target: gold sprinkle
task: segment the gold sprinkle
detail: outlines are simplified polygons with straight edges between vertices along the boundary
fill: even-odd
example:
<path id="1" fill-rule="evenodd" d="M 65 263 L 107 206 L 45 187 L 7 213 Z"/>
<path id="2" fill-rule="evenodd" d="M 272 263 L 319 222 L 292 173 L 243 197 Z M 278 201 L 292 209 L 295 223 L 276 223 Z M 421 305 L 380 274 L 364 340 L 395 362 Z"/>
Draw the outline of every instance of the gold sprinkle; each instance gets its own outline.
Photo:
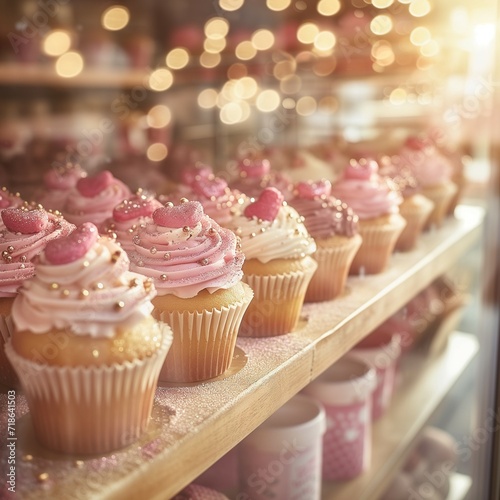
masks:
<path id="1" fill-rule="evenodd" d="M 125 303 L 123 301 L 119 301 L 114 304 L 114 308 L 117 312 L 125 307 Z"/>
<path id="2" fill-rule="evenodd" d="M 5 256 L 5 259 L 7 263 L 11 263 L 12 262 L 12 258 L 9 254 L 6 258 Z"/>
<path id="3" fill-rule="evenodd" d="M 37 480 L 40 482 L 44 482 L 48 480 L 49 478 L 49 474 L 45 472 L 38 475 Z"/>
<path id="4" fill-rule="evenodd" d="M 26 264 L 22 263 L 20 265 L 20 269 L 25 269 L 26 268 Z"/>
<path id="5" fill-rule="evenodd" d="M 81 298 L 85 298 L 89 296 L 89 291 L 85 289 L 82 289 L 80 292 L 80 296 Z"/>
<path id="6" fill-rule="evenodd" d="M 130 281 L 129 286 L 131 288 L 136 287 L 140 285 L 140 280 L 137 278 L 135 278 Z"/>
<path id="7" fill-rule="evenodd" d="M 210 227 L 208 231 L 208 234 L 212 236 L 216 234 L 216 230 L 212 227 Z"/>
<path id="8" fill-rule="evenodd" d="M 186 233 L 190 231 L 190 228 L 188 226 L 184 226 L 183 228 L 183 232 L 187 232 Z"/>
<path id="9" fill-rule="evenodd" d="M 90 267 L 88 266 L 90 265 L 89 261 L 84 261 L 83 264 L 82 264 L 84 268 Z"/>
<path id="10" fill-rule="evenodd" d="M 103 283 L 99 282 L 95 284 L 94 287 L 95 290 L 103 290 L 104 288 L 104 287 Z"/>
<path id="11" fill-rule="evenodd" d="M 250 238 L 252 238 L 256 237 L 256 233 L 251 232 L 253 233 L 250 234 Z"/>
<path id="12" fill-rule="evenodd" d="M 30 454 L 26 454 L 28 455 L 24 455 L 23 460 L 28 462 L 33 460 L 33 456 Z"/>
<path id="13" fill-rule="evenodd" d="M 99 352 L 97 349 L 93 349 L 95 350 L 92 350 L 92 355 L 94 358 L 98 358 L 100 353 Z"/>
<path id="14" fill-rule="evenodd" d="M 167 276 L 166 274 L 162 274 L 161 276 L 160 274 L 160 280 L 165 281 L 167 280 Z"/>
<path id="15" fill-rule="evenodd" d="M 71 292 L 67 289 L 65 289 L 61 291 L 61 295 L 64 299 L 65 298 L 69 297 L 70 293 Z"/>
<path id="16" fill-rule="evenodd" d="M 19 260 L 20 260 L 20 262 L 24 263 L 28 260 L 27 259 L 26 255 L 22 255 Z"/>
<path id="17" fill-rule="evenodd" d="M 169 252 L 165 252 L 164 256 L 164 260 L 169 260 L 171 256 Z"/>
<path id="18" fill-rule="evenodd" d="M 180 203 L 187 203 L 189 200 L 187 198 L 183 197 L 180 199 Z"/>
<path id="19" fill-rule="evenodd" d="M 54 282 L 50 284 L 50 288 L 53 290 L 58 290 L 60 285 L 58 283 Z"/>
<path id="20" fill-rule="evenodd" d="M 3 252 L 2 250 L 2 256 L 3 258 L 7 258 L 8 256 L 8 252 L 4 250 Z"/>
<path id="21" fill-rule="evenodd" d="M 7 248 L 7 252 L 10 254 L 12 254 L 14 251 L 14 247 L 12 246 L 8 246 Z"/>
<path id="22" fill-rule="evenodd" d="M 209 260 L 206 258 L 204 259 L 202 259 L 199 263 L 200 265 L 205 266 L 209 264 Z"/>
<path id="23" fill-rule="evenodd" d="M 154 255 L 155 254 L 157 253 L 157 248 L 155 247 L 151 247 L 150 252 L 150 253 Z"/>

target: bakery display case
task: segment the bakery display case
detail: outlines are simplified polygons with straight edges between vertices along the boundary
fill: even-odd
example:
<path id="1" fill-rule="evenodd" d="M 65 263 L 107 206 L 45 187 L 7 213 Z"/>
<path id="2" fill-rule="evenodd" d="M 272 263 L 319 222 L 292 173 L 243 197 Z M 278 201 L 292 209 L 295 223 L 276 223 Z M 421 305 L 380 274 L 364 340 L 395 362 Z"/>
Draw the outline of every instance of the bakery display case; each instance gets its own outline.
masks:
<path id="1" fill-rule="evenodd" d="M 230 367 L 220 376 L 199 382 L 161 382 L 157 388 L 148 429 L 132 445 L 98 456 L 56 453 L 42 446 L 34 435 L 32 417 L 21 387 L 1 386 L 2 470 L 11 471 L 1 498 L 152 498 L 171 499 L 193 482 L 220 490 L 231 499 L 250 498 L 236 478 L 239 444 L 273 414 L 370 335 L 399 318 L 411 326 L 411 339 L 398 362 L 394 393 L 384 413 L 372 423 L 370 463 L 360 475 L 348 480 L 322 482 L 321 499 L 489 499 L 498 497 L 498 254 L 499 140 L 495 124 L 499 119 L 497 5 L 491 0 L 474 3 L 428 0 L 251 0 L 110 2 L 57 0 L 0 2 L 0 183 L 22 199 L 44 204 L 51 177 L 63 178 L 69 165 L 91 178 L 105 169 L 131 189 L 153 194 L 163 204 L 172 198 L 188 173 L 199 176 L 205 167 L 227 186 L 244 186 L 251 174 L 240 165 L 258 165 L 257 182 L 280 186 L 309 181 L 337 184 L 348 166 L 363 168 L 376 160 L 382 172 L 406 156 L 430 164 L 424 175 L 431 178 L 445 160 L 457 193 L 440 217 L 422 231 L 412 249 L 392 252 L 382 272 L 349 274 L 342 292 L 331 300 L 303 304 L 296 329 L 284 335 L 264 337 L 238 336 Z M 285 477 L 280 473 L 266 480 L 268 498 L 282 498 L 273 489 Z M 436 449 L 448 450 L 435 461 Z M 297 494 L 301 500 L 311 500 L 305 493 Z M 285 199 L 293 194 L 284 187 Z"/>

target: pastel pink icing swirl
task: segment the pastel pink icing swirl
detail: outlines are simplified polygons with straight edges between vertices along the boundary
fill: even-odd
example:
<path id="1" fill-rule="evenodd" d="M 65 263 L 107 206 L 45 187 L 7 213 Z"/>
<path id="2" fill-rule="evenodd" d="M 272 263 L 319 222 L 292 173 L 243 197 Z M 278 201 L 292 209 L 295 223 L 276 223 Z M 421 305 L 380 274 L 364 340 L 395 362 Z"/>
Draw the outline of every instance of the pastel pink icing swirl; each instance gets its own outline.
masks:
<path id="1" fill-rule="evenodd" d="M 156 210 L 153 215 L 153 222 L 140 229 L 135 238 L 136 247 L 130 254 L 132 269 L 152 278 L 159 295 L 172 294 L 182 298 L 195 297 L 201 290 L 207 290 L 211 293 L 220 289 L 228 289 L 241 280 L 244 257 L 239 248 L 236 236 L 230 231 L 221 227 L 217 223 L 204 213 L 202 205 L 197 200 L 174 205 L 168 202 L 165 207 Z"/>
<path id="2" fill-rule="evenodd" d="M 331 195 L 331 185 L 329 181 L 321 181 L 318 183 L 297 183 L 295 191 L 295 196 L 288 202 L 304 219 L 304 224 L 311 237 L 317 240 L 327 239 L 335 235 L 348 237 L 352 237 L 358 233 L 358 217 L 351 208 L 345 203 Z M 323 185 L 325 189 L 306 189 L 306 186 L 318 185 L 319 184 Z"/>
<path id="3" fill-rule="evenodd" d="M 35 267 L 32 261 L 46 246 L 50 241 L 68 235 L 75 227 L 60 217 L 39 209 L 31 211 L 20 209 L 5 209 L 11 211 L 18 211 L 18 219 L 32 218 L 41 230 L 34 232 L 19 232 L 22 222 L 19 222 L 12 227 L 7 219 L 11 231 L 7 226 L 0 230 L 0 253 L 1 257 L 0 266 L 0 297 L 11 297 L 15 296 L 20 285 L 35 274 Z"/>
<path id="4" fill-rule="evenodd" d="M 420 140 L 411 136 L 406 142 L 400 153 L 401 161 L 405 163 L 412 171 L 419 185 L 423 187 L 434 186 L 449 182 L 453 174 L 452 162 L 438 151 L 436 147 L 429 141 L 425 140 Z"/>
<path id="5" fill-rule="evenodd" d="M 124 200 L 130 197 L 132 193 L 128 187 L 121 181 L 115 178 L 108 171 L 104 171 L 92 177 L 83 178 L 79 180 L 76 187 L 72 189 L 69 194 L 63 210 L 63 214 L 67 220 L 77 225 L 87 222 L 91 222 L 99 227 L 107 218 L 111 217 L 114 207 Z M 79 186 L 85 180 L 85 189 Z M 105 173 L 108 174 L 104 178 L 98 177 Z M 95 185 L 88 185 L 95 179 Z"/>
<path id="6" fill-rule="evenodd" d="M 380 216 L 399 212 L 399 206 L 402 202 L 402 198 L 391 181 L 378 175 L 378 164 L 374 161 L 358 161 L 352 160 L 345 170 L 342 178 L 333 184 L 332 189 L 332 193 L 335 197 L 340 199 L 353 209 L 361 220 L 372 219 Z"/>
<path id="7" fill-rule="evenodd" d="M 112 337 L 118 328 L 131 328 L 151 314 L 153 308 L 151 300 L 156 295 L 153 284 L 145 277 L 129 271 L 129 260 L 126 254 L 115 241 L 108 237 L 97 237 L 97 229 L 92 223 L 85 223 L 62 241 L 63 245 L 48 247 L 39 257 L 36 276 L 24 282 L 14 302 L 12 310 L 12 318 L 17 330 L 28 330 L 35 333 L 43 333 L 53 329 L 70 329 L 74 334 L 89 335 L 95 337 Z"/>
<path id="8" fill-rule="evenodd" d="M 44 191 L 37 200 L 47 209 L 59 210 L 62 211 L 71 189 L 75 187 L 79 179 L 86 177 L 86 173 L 79 165 L 69 164 L 64 167 L 54 168 L 47 171 L 43 177 L 44 187 Z"/>
<path id="9" fill-rule="evenodd" d="M 126 252 L 132 251 L 134 247 L 133 236 L 138 229 L 151 221 L 152 212 L 164 205 L 151 195 L 141 194 L 136 194 L 118 204 L 113 210 L 112 216 L 104 221 L 100 229 L 101 233 L 115 235 L 117 240 Z"/>

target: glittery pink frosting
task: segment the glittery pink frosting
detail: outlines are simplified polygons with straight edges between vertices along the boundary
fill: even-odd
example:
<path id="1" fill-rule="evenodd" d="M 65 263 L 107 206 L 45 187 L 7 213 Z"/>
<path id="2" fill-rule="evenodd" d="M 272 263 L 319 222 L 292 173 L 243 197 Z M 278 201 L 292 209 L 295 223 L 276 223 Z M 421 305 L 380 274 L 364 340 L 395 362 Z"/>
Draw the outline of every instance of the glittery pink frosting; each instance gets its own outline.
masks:
<path id="1" fill-rule="evenodd" d="M 20 285 L 28 278 L 32 277 L 35 273 L 35 267 L 32 261 L 44 249 L 48 242 L 67 235 L 73 230 L 74 226 L 60 217 L 39 209 L 28 211 L 20 209 L 5 209 L 11 215 L 7 221 L 7 225 L 0 230 L 0 253 L 2 257 L 0 265 L 0 297 L 11 297 L 15 296 Z M 21 224 L 25 221 L 35 220 L 38 228 L 37 232 L 20 232 L 15 219 L 22 219 Z"/>
<path id="2" fill-rule="evenodd" d="M 115 241 L 107 237 L 97 237 L 97 227 L 90 223 L 86 223 L 64 238 L 50 244 L 39 257 L 35 277 L 24 282 L 14 302 L 12 310 L 12 318 L 17 330 L 28 330 L 34 333 L 43 333 L 53 329 L 68 329 L 76 334 L 97 337 L 113 337 L 117 327 L 131 328 L 151 314 L 153 308 L 151 300 L 155 295 L 154 287 L 145 277 L 129 271 L 129 260 L 126 254 Z"/>
<path id="3" fill-rule="evenodd" d="M 453 169 L 451 161 L 439 152 L 435 146 L 428 140 L 410 137 L 406 142 L 400 153 L 401 161 L 405 163 L 412 171 L 419 185 L 423 187 L 439 185 L 450 181 L 453 173 Z"/>
<path id="4" fill-rule="evenodd" d="M 238 247 L 236 236 L 230 231 L 220 227 L 217 223 L 204 213 L 202 205 L 197 200 L 176 205 L 170 203 L 154 212 L 153 222 L 140 229 L 135 238 L 136 247 L 131 253 L 131 269 L 154 279 L 155 286 L 159 295 L 172 294 L 182 298 L 194 297 L 201 291 L 206 289 L 211 293 L 219 289 L 228 289 L 241 280 L 244 257 Z"/>
<path id="5" fill-rule="evenodd" d="M 378 165 L 374 160 L 357 162 L 351 159 L 351 163 L 346 167 L 343 177 L 333 184 L 332 189 L 332 194 L 347 204 L 358 215 L 361 220 L 375 218 L 387 214 L 398 213 L 402 198 L 391 181 L 378 175 Z"/>
<path id="6" fill-rule="evenodd" d="M 18 194 L 14 194 L 10 192 L 4 186 L 0 190 L 0 213 L 4 209 L 11 207 L 17 208 L 23 205 L 24 202 Z M 0 216 L 0 231 L 6 228 Z"/>
<path id="7" fill-rule="evenodd" d="M 69 194 L 63 210 L 63 214 L 67 220 L 77 225 L 87 222 L 91 222 L 99 226 L 108 218 L 111 217 L 114 207 L 124 200 L 130 197 L 132 193 L 128 187 L 121 181 L 115 178 L 108 172 L 105 171 L 93 177 L 82 178 L 77 182 L 77 186 L 71 190 Z M 92 189 L 82 189 L 82 186 L 87 186 L 104 173 L 109 174 L 103 182 L 91 187 Z"/>
<path id="8" fill-rule="evenodd" d="M 304 224 L 311 237 L 315 239 L 326 239 L 335 235 L 352 237 L 358 233 L 358 217 L 349 206 L 331 195 L 331 185 L 329 181 L 320 181 L 316 183 L 308 182 L 310 183 L 303 182 L 296 184 L 294 197 L 287 202 L 304 218 Z"/>
<path id="9" fill-rule="evenodd" d="M 151 217 L 153 212 L 164 205 L 151 195 L 143 194 L 136 194 L 118 204 L 113 210 L 112 216 L 105 221 L 100 228 L 101 234 L 115 234 L 118 241 L 126 252 L 132 251 L 134 247 L 133 238 L 135 232 L 141 227 L 152 221 Z"/>
<path id="10" fill-rule="evenodd" d="M 67 166 L 58 168 L 52 168 L 45 173 L 43 178 L 44 184 L 44 192 L 38 197 L 38 201 L 47 209 L 59 210 L 62 211 L 71 189 L 75 187 L 80 178 L 86 177 L 86 172 L 78 165 L 68 164 Z"/>

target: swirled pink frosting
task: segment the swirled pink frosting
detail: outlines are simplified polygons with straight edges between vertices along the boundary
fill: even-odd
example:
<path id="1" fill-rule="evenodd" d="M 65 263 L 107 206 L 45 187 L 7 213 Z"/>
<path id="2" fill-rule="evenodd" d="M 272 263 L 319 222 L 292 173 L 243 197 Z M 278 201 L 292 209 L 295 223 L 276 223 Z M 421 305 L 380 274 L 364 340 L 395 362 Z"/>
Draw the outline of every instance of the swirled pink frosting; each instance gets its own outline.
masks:
<path id="1" fill-rule="evenodd" d="M 360 220 L 370 219 L 385 215 L 399 212 L 399 206 L 402 202 L 402 197 L 391 181 L 378 175 L 378 165 L 374 160 L 366 161 L 361 160 L 358 162 L 353 159 L 344 171 L 343 177 L 333 184 L 332 189 L 332 194 L 347 204 L 358 215 Z"/>
<path id="2" fill-rule="evenodd" d="M 241 280 L 244 257 L 239 248 L 236 237 L 230 230 L 224 229 L 204 213 L 202 205 L 197 200 L 176 205 L 169 203 L 164 207 L 156 210 L 153 215 L 153 222 L 140 229 L 135 238 L 135 249 L 130 253 L 131 269 L 154 279 L 155 286 L 159 295 L 172 294 L 182 298 L 195 297 L 201 290 L 207 290 L 211 293 L 219 289 L 228 289 Z"/>
<path id="3" fill-rule="evenodd" d="M 107 237 L 97 237 L 97 228 L 88 222 L 79 227 L 55 248 L 48 246 L 45 252 L 40 254 L 36 276 L 24 282 L 14 302 L 12 310 L 12 318 L 17 330 L 28 330 L 34 333 L 43 333 L 53 329 L 70 329 L 73 333 L 98 337 L 113 337 L 117 328 L 131 328 L 150 315 L 153 308 L 151 300 L 155 295 L 154 287 L 145 277 L 129 271 L 129 260 L 126 254 L 115 241 Z"/>
<path id="4" fill-rule="evenodd" d="M 412 171 L 404 161 L 402 161 L 400 157 L 396 156 L 389 157 L 387 156 L 380 159 L 380 175 L 391 179 L 404 198 L 408 198 L 420 192 L 420 187 Z"/>
<path id="5" fill-rule="evenodd" d="M 412 171 L 419 185 L 423 187 L 434 186 L 449 182 L 453 173 L 453 169 L 451 161 L 438 151 L 436 147 L 428 140 L 410 137 L 406 142 L 400 153 L 401 161 L 405 163 Z"/>
<path id="6" fill-rule="evenodd" d="M 64 167 L 53 168 L 47 171 L 43 176 L 44 190 L 37 199 L 46 209 L 50 209 L 62 211 L 69 195 L 71 191 L 76 185 L 79 179 L 86 177 L 86 173 L 78 164 L 69 164 Z"/>
<path id="7" fill-rule="evenodd" d="M 4 209 L 10 212 L 14 220 L 18 214 L 23 220 L 32 218 L 40 221 L 37 232 L 20 232 L 18 225 L 11 226 L 7 220 L 7 226 L 0 230 L 0 297 L 11 297 L 15 296 L 20 285 L 27 279 L 32 277 L 35 273 L 35 267 L 32 261 L 44 249 L 48 242 L 67 235 L 73 230 L 74 226 L 60 217 L 40 209 L 29 211 L 22 209 Z"/>
<path id="8" fill-rule="evenodd" d="M 115 206 L 132 195 L 131 191 L 123 182 L 116 178 L 108 171 L 104 171 L 92 177 L 88 177 L 79 179 L 76 186 L 69 192 L 66 202 L 62 211 L 66 219 L 76 225 L 79 225 L 85 222 L 92 222 L 98 227 L 108 218 L 112 216 L 112 212 Z"/>
<path id="9" fill-rule="evenodd" d="M 104 221 L 102 225 L 99 229 L 102 234 L 111 234 L 116 235 L 116 239 L 127 253 L 134 249 L 133 237 L 136 231 L 141 227 L 152 221 L 151 217 L 153 212 L 164 205 L 151 195 L 138 193 L 118 204 L 113 210 L 112 216 Z"/>
<path id="10" fill-rule="evenodd" d="M 294 192 L 294 197 L 287 202 L 304 218 L 304 224 L 310 236 L 316 240 L 326 239 L 336 235 L 348 237 L 352 237 L 358 233 L 358 217 L 349 206 L 331 195 L 331 185 L 329 181 L 321 181 L 317 183 L 307 183 L 303 182 L 296 184 Z"/>

